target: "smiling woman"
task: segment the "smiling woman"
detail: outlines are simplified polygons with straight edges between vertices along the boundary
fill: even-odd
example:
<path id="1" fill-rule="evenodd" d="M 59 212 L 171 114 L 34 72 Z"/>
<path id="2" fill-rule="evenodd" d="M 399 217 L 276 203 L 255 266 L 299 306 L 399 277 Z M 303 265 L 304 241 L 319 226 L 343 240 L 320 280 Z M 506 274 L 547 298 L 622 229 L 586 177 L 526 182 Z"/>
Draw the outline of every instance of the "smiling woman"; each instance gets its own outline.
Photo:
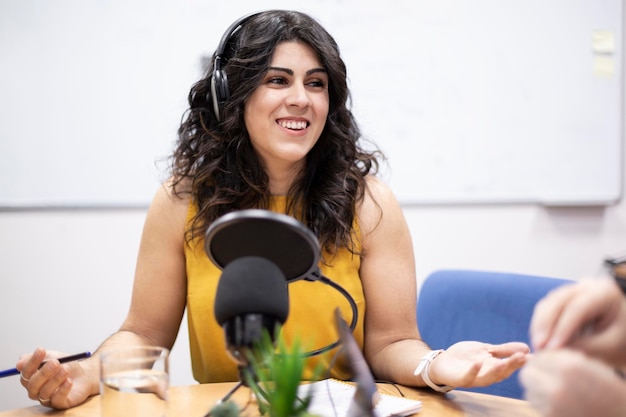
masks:
<path id="1" fill-rule="evenodd" d="M 400 205 L 387 185 L 377 178 L 379 152 L 364 149 L 360 130 L 350 107 L 346 68 L 334 38 L 311 16 L 297 11 L 273 10 L 248 15 L 232 24 L 225 33 L 207 71 L 188 94 L 189 107 L 178 130 L 179 137 L 171 159 L 171 177 L 157 190 L 145 221 L 136 268 L 131 306 L 120 330 L 101 344 L 94 358 L 62 365 L 52 360 L 39 370 L 48 353 L 43 348 L 22 357 L 16 366 L 24 377 L 20 380 L 31 398 L 45 399 L 45 406 L 68 409 L 99 391 L 97 354 L 111 346 L 142 345 L 173 346 L 186 309 L 194 378 L 199 382 L 237 381 L 241 371 L 227 352 L 224 331 L 214 317 L 218 283 L 224 277 L 205 251 L 205 231 L 225 215 L 246 209 L 268 210 L 291 216 L 305 225 L 318 240 L 320 248 L 319 273 L 335 285 L 305 279 L 289 283 L 289 315 L 280 333 L 288 345 L 302 339 L 307 351 L 320 352 L 307 359 L 302 378 L 313 378 L 321 367 L 326 376 L 342 379 L 352 378 L 350 364 L 333 349 L 315 349 L 336 343 L 335 310 L 345 317 L 357 316 L 353 328 L 353 337 L 376 377 L 405 385 L 430 386 L 439 391 L 448 386 L 487 385 L 507 377 L 524 363 L 528 346 L 521 343 L 488 344 L 477 342 L 458 342 L 447 350 L 433 351 L 421 340 L 416 321 L 416 276 L 411 237 Z M 252 285 L 242 285 L 241 291 L 255 291 Z M 346 294 L 334 290 L 341 286 Z M 416 367 L 427 360 L 428 366 Z"/>

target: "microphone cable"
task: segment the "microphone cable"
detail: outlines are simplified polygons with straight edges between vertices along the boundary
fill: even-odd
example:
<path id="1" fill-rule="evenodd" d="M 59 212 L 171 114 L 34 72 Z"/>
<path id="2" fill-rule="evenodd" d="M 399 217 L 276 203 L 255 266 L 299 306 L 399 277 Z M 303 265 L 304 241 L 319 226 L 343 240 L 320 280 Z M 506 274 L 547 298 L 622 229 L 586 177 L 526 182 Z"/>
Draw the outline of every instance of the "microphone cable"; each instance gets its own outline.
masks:
<path id="1" fill-rule="evenodd" d="M 358 319 L 358 309 L 353 297 L 342 286 L 323 275 L 321 273 L 318 268 L 308 276 L 303 278 L 304 280 L 313 282 L 315 281 L 319 281 L 333 288 L 343 295 L 344 297 L 350 305 L 352 312 L 352 318 L 349 326 L 352 333 L 355 330 Z M 305 357 L 311 357 L 323 354 L 335 348 L 340 344 L 340 339 L 324 347 L 307 352 L 302 355 Z"/>

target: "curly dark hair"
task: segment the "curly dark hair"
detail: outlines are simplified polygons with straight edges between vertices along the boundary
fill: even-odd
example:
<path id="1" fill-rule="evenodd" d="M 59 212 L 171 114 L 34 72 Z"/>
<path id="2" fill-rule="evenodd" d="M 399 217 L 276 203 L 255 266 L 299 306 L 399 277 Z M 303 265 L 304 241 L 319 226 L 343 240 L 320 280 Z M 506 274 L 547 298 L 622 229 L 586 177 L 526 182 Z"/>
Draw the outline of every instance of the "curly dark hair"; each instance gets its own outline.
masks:
<path id="1" fill-rule="evenodd" d="M 267 72 L 274 51 L 279 43 L 296 40 L 307 44 L 315 51 L 329 77 L 329 111 L 325 127 L 319 139 L 307 156 L 305 166 L 288 193 L 288 213 L 298 218 L 316 234 L 323 249 L 331 252 L 344 246 L 354 253 L 356 249 L 353 228 L 357 204 L 363 199 L 366 188 L 365 176 L 378 173 L 378 157 L 384 156 L 378 150 L 366 151 L 359 143 L 361 132 L 351 111 L 346 69 L 335 40 L 314 18 L 300 12 L 279 10 L 270 10 L 253 15 L 228 39 L 221 68 L 227 74 L 230 96 L 220 111 L 222 119 L 218 120 L 212 107 L 211 82 L 213 63 L 209 65 L 206 74 L 192 87 L 188 97 L 189 107 L 179 128 L 177 146 L 171 158 L 174 194 L 190 193 L 199 210 L 186 233 L 187 241 L 204 234 L 208 226 L 220 216 L 233 211 L 251 208 L 268 208 L 270 198 L 269 179 L 251 144 L 244 122 L 244 106 Z"/>

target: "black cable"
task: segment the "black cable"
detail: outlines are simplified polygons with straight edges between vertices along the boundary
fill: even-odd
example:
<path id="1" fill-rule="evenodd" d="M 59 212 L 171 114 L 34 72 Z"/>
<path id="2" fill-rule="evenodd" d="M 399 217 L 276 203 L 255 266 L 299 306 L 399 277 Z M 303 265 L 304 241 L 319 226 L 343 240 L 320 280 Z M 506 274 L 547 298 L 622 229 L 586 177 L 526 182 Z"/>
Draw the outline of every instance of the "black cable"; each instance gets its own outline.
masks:
<path id="1" fill-rule="evenodd" d="M 352 310 L 352 319 L 349 326 L 351 331 L 354 332 L 358 319 L 358 309 L 356 303 L 351 295 L 340 285 L 321 274 L 319 270 L 312 272 L 311 276 L 303 278 L 308 281 L 319 281 L 334 288 L 344 296 L 350 305 Z M 341 343 L 338 340 L 326 346 L 303 354 L 306 357 L 310 357 L 322 354 L 336 347 Z"/>

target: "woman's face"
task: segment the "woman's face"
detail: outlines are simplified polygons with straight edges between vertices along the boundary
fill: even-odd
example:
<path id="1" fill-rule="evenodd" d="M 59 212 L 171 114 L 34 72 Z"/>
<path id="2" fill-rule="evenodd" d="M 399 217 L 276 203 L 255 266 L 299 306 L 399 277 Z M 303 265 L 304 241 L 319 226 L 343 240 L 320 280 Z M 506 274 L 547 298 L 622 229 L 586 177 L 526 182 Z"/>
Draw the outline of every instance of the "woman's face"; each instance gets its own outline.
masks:
<path id="1" fill-rule="evenodd" d="M 262 81 L 245 104 L 244 115 L 245 124 L 252 144 L 266 169 L 299 166 L 319 138 L 324 128 L 329 109 L 328 75 L 314 51 L 306 44 L 294 41 L 279 43 L 273 54 L 269 69 Z"/>

